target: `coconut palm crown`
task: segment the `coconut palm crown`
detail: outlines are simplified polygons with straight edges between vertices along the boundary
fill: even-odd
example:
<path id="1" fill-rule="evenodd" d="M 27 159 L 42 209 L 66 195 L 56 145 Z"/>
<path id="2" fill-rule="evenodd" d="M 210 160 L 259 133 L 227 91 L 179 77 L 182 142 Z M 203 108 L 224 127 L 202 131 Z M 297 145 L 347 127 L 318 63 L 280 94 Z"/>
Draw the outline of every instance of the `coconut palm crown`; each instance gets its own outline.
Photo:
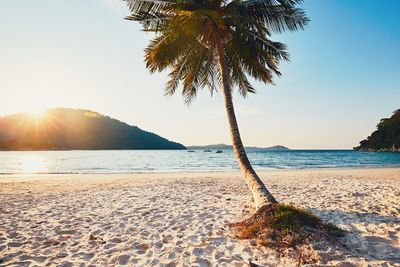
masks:
<path id="1" fill-rule="evenodd" d="M 196 95 L 200 88 L 209 88 L 211 94 L 220 89 L 223 94 L 235 155 L 244 174 L 248 185 L 252 193 L 257 208 L 276 201 L 257 175 L 250 163 L 241 140 L 234 110 L 232 98 L 232 88 L 237 88 L 240 94 L 245 96 L 256 91 L 247 78 L 248 76 L 265 83 L 273 83 L 273 75 L 280 76 L 278 66 L 280 62 L 289 60 L 289 56 L 283 43 L 273 41 L 269 39 L 272 33 L 278 33 L 303 29 L 309 21 L 303 9 L 296 7 L 303 1 L 299 0 L 235 0 L 231 1 L 215 0 L 125 0 L 131 12 L 127 19 L 141 23 L 143 30 L 149 32 L 156 32 L 155 36 L 145 50 L 145 63 L 150 72 L 162 71 L 170 68 L 169 78 L 165 90 L 166 95 L 173 94 L 181 83 L 183 96 L 186 103 L 190 103 Z"/>

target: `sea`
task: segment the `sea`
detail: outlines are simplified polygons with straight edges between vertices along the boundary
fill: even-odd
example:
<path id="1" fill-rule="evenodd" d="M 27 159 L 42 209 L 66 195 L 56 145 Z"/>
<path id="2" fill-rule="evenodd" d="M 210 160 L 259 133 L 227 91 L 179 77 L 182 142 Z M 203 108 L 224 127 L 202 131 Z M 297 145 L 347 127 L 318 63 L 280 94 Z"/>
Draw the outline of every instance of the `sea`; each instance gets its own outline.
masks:
<path id="1" fill-rule="evenodd" d="M 172 172 L 203 171 L 231 171 L 238 170 L 238 165 L 235 160 L 232 150 L 222 150 L 222 154 L 215 151 L 207 152 L 203 150 L 194 150 L 190 152 L 186 150 L 112 150 L 100 151 L 0 151 L 0 175 L 15 174 L 102 174 L 125 173 Z M 248 156 L 253 166 L 257 170 L 295 169 L 328 168 L 400 167 L 400 153 L 382 152 L 358 152 L 350 150 L 292 150 L 282 151 L 248 150 Z"/>

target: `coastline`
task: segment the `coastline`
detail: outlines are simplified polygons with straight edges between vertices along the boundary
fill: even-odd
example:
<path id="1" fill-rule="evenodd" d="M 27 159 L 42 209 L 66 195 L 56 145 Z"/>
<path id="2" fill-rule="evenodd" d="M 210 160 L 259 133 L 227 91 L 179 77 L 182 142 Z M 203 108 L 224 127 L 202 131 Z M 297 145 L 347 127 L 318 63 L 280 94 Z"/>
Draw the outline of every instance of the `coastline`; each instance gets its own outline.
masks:
<path id="1" fill-rule="evenodd" d="M 186 170 L 178 171 L 174 170 L 168 171 L 144 171 L 120 172 L 98 173 L 90 173 L 84 172 L 80 173 L 76 172 L 47 173 L 0 173 L 0 180 L 5 179 L 21 177 L 43 177 L 41 178 L 50 177 L 79 176 L 114 176 L 127 176 L 150 175 L 160 175 L 164 176 L 175 175 L 187 175 L 222 174 L 226 175 L 227 174 L 240 175 L 241 171 L 238 169 L 233 170 Z M 327 167 L 305 168 L 298 168 L 260 169 L 256 169 L 256 172 L 261 175 L 270 173 L 279 172 L 284 172 L 321 171 L 336 171 L 369 170 L 376 171 L 388 169 L 400 169 L 400 163 L 399 165 L 377 166 L 365 166 L 343 167 Z"/>
<path id="2" fill-rule="evenodd" d="M 58 264 L 65 265 L 92 264 L 96 265 L 173 266 L 246 266 L 249 260 L 262 266 L 296 266 L 296 259 L 289 255 L 283 256 L 270 249 L 257 246 L 249 240 L 238 240 L 232 237 L 226 224 L 242 219 L 252 212 L 251 199 L 240 172 L 181 172 L 126 174 L 106 174 L 6 175 L 0 176 L 0 200 L 2 204 L 0 216 L 0 265 Z M 347 246 L 334 249 L 323 247 L 318 251 L 314 251 L 319 258 L 318 264 L 329 266 L 358 266 L 372 264 L 379 266 L 400 264 L 400 207 L 400 167 L 383 168 L 305 169 L 262 170 L 257 172 L 279 201 L 307 209 L 319 216 L 324 220 L 338 225 L 349 232 L 341 242 Z"/>
<path id="3" fill-rule="evenodd" d="M 220 153 L 188 153 L 184 151 L 173 150 L 163 151 L 138 151 L 67 151 L 55 152 L 51 151 L 35 152 L 1 152 L 0 171 L 0 176 L 22 173 L 27 174 L 95 174 L 107 173 L 116 174 L 154 173 L 177 172 L 212 172 L 239 171 L 237 163 L 232 152 Z M 281 152 L 271 151 L 265 152 L 249 151 L 249 158 L 256 170 L 264 171 L 288 169 L 292 170 L 303 169 L 311 169 L 366 168 L 374 168 L 394 166 L 400 167 L 400 153 L 366 153 L 347 150 L 290 150 Z"/>

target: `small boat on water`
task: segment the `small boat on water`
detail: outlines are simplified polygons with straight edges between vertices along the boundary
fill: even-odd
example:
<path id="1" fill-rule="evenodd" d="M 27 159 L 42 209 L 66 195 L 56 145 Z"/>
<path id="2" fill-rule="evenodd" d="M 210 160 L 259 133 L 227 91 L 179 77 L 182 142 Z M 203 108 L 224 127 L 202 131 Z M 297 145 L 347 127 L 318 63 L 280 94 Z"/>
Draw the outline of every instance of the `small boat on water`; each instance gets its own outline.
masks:
<path id="1" fill-rule="evenodd" d="M 196 152 L 193 150 L 189 150 L 186 152 Z"/>
<path id="2" fill-rule="evenodd" d="M 204 152 L 211 152 L 213 151 L 206 149 L 208 150 L 204 150 Z"/>
<path id="3" fill-rule="evenodd" d="M 223 151 L 221 150 L 217 150 L 216 153 L 223 153 Z"/>

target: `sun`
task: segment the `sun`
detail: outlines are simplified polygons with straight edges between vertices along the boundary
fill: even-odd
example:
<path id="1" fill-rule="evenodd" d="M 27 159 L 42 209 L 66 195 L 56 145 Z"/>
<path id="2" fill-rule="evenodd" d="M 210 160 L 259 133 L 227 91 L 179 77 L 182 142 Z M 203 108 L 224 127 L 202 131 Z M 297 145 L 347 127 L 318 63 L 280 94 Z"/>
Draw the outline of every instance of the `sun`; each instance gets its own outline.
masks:
<path id="1" fill-rule="evenodd" d="M 35 109 L 30 109 L 27 113 L 33 117 L 34 118 L 38 119 L 42 118 L 46 115 L 48 108 L 33 108 Z"/>

